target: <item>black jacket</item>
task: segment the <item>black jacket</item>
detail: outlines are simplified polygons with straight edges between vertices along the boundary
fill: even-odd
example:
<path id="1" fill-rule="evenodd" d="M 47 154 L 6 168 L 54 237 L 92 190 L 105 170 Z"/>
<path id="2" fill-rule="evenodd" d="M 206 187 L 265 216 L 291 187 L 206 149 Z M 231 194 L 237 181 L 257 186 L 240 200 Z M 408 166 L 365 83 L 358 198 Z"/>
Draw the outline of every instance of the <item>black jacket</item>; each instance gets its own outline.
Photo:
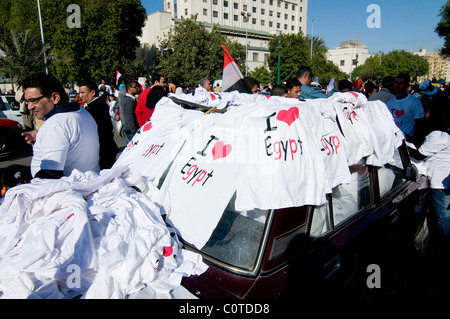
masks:
<path id="1" fill-rule="evenodd" d="M 114 136 L 112 124 L 111 119 L 109 112 L 109 107 L 106 102 L 101 97 L 93 100 L 85 105 L 85 109 L 89 112 L 96 122 L 98 127 L 98 133 L 100 146 L 99 163 L 100 169 L 110 169 L 115 162 L 118 150 L 118 147 L 114 140 Z"/>

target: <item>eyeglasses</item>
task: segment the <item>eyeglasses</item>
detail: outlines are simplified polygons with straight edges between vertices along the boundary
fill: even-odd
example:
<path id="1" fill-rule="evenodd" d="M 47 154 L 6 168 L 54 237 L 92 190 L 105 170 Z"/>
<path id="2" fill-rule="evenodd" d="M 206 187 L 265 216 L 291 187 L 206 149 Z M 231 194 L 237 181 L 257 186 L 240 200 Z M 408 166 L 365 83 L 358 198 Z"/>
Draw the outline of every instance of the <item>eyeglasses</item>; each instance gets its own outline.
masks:
<path id="1" fill-rule="evenodd" d="M 40 100 L 46 96 L 41 95 L 43 96 L 41 96 L 36 98 L 31 98 L 27 100 L 25 98 L 24 102 L 28 105 L 32 104 L 36 104 L 39 103 Z"/>

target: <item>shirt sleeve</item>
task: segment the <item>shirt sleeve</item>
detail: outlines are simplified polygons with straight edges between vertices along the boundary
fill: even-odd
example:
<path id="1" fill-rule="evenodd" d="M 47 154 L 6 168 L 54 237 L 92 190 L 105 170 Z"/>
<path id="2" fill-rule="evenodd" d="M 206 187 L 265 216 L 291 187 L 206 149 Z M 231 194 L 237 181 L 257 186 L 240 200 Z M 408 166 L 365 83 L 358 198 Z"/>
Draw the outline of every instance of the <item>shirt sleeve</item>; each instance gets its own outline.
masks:
<path id="1" fill-rule="evenodd" d="M 423 118 L 425 116 L 423 106 L 420 100 L 417 100 L 415 104 L 414 105 L 414 118 L 417 119 Z"/>
<path id="2" fill-rule="evenodd" d="M 445 148 L 448 146 L 447 143 L 447 139 L 443 138 L 441 134 L 448 134 L 443 132 L 438 131 L 434 131 L 427 135 L 424 142 L 419 149 L 419 151 L 422 155 L 427 156 L 427 157 L 432 156 L 440 152 Z"/>

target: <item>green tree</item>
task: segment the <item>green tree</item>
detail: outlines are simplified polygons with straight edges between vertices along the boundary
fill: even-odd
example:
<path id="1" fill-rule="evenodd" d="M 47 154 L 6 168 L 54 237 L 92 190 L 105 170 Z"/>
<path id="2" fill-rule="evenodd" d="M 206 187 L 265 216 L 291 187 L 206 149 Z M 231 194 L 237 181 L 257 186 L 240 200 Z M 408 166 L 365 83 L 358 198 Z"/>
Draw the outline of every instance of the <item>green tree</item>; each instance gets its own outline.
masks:
<path id="1" fill-rule="evenodd" d="M 12 80 L 22 80 L 30 74 L 32 73 L 41 72 L 44 70 L 44 52 L 47 52 L 49 48 L 49 44 L 42 45 L 41 40 L 27 30 L 24 34 L 10 29 L 10 37 L 4 38 L 0 38 L 0 50 L 4 52 L 4 56 L 0 56 L 0 73 L 7 74 L 11 77 Z M 52 61 L 52 56 L 47 56 L 48 60 Z"/>
<path id="2" fill-rule="evenodd" d="M 249 73 L 249 76 L 253 78 L 262 85 L 267 85 L 272 83 L 272 75 L 268 68 L 267 62 L 263 64 L 265 65 L 257 67 Z"/>
<path id="3" fill-rule="evenodd" d="M 219 30 L 215 24 L 209 32 L 206 27 L 196 20 L 196 16 L 193 16 L 189 19 L 183 19 L 170 30 L 165 38 L 157 49 L 157 70 L 163 74 L 171 81 L 178 84 L 196 84 L 202 77 L 206 77 L 212 80 L 222 78 L 223 68 L 223 59 L 224 53 L 221 44 L 224 44 L 242 70 L 242 63 L 245 59 L 245 48 L 237 42 L 228 40 Z"/>
<path id="4" fill-rule="evenodd" d="M 450 56 L 450 0 L 448 2 L 441 7 L 440 11 L 439 16 L 441 16 L 441 19 L 435 29 L 435 33 L 436 31 L 440 37 L 444 38 L 445 43 L 444 44 L 443 48 L 441 49 L 441 53 L 445 56 Z"/>
<path id="5" fill-rule="evenodd" d="M 272 76 L 272 82 L 276 83 L 278 60 L 278 47 L 281 47 L 280 52 L 280 78 L 282 82 L 292 77 L 295 77 L 299 66 L 304 65 L 310 65 L 310 55 L 309 46 L 306 38 L 300 33 L 295 34 L 282 34 L 278 36 L 273 36 L 269 41 L 269 48 L 270 52 L 269 59 L 269 66 Z"/>
<path id="6" fill-rule="evenodd" d="M 51 50 L 55 56 L 64 57 L 63 61 L 59 60 L 50 65 L 50 72 L 64 83 L 74 83 L 91 77 L 95 82 L 104 79 L 113 84 L 116 69 L 125 74 L 125 69 L 140 73 L 128 75 L 141 76 L 144 68 L 131 67 L 140 65 L 136 60 L 136 49 L 139 45 L 139 40 L 146 17 L 145 10 L 139 0 L 93 0 L 40 0 L 45 42 L 50 44 Z M 13 29 L 23 32 L 29 28 L 30 33 L 40 38 L 40 32 L 37 5 L 36 0 L 1 0 L 0 5 L 0 37 L 6 37 L 5 30 Z M 68 19 L 71 14 L 66 11 L 70 4 L 78 4 L 81 10 L 81 28 L 68 28 Z"/>
<path id="7" fill-rule="evenodd" d="M 429 70 L 429 66 L 428 62 L 425 58 L 415 55 L 403 50 L 394 50 L 382 56 L 380 66 L 380 56 L 376 55 L 368 58 L 362 66 L 358 66 L 358 75 L 361 76 L 363 82 L 369 80 L 373 81 L 377 80 L 379 82 L 386 76 L 395 76 L 400 73 L 407 73 L 412 79 L 416 79 L 419 76 L 426 74 Z"/>
<path id="8" fill-rule="evenodd" d="M 326 56 L 327 50 L 323 39 L 316 37 L 313 38 L 313 53 L 311 61 L 311 45 L 310 38 L 305 36 L 301 33 L 295 34 L 284 34 L 272 37 L 269 41 L 269 48 L 270 52 L 269 59 L 269 65 L 272 76 L 273 83 L 276 82 L 278 59 L 278 47 L 281 47 L 280 54 L 281 59 L 280 75 L 281 81 L 285 81 L 291 77 L 295 77 L 299 67 L 302 65 L 307 65 L 311 67 L 316 78 L 317 76 L 322 86 L 326 86 L 331 78 L 336 77 L 341 78 L 345 77 L 345 73 L 341 72 L 339 68 L 333 63 L 327 60 Z"/>

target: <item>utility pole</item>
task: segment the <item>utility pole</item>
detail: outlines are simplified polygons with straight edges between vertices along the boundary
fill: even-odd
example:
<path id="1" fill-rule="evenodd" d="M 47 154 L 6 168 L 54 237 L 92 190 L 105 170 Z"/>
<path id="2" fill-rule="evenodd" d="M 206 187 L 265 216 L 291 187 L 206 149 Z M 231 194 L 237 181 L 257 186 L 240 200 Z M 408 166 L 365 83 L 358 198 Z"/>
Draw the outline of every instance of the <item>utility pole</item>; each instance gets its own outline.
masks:
<path id="1" fill-rule="evenodd" d="M 43 29 L 42 19 L 41 16 L 40 2 L 41 1 L 37 0 L 38 10 L 39 18 L 40 28 L 42 44 L 44 47 L 45 43 Z M 43 56 L 44 54 L 44 58 L 45 70 L 46 74 L 48 74 L 48 66 L 46 53 L 44 50 Z"/>

